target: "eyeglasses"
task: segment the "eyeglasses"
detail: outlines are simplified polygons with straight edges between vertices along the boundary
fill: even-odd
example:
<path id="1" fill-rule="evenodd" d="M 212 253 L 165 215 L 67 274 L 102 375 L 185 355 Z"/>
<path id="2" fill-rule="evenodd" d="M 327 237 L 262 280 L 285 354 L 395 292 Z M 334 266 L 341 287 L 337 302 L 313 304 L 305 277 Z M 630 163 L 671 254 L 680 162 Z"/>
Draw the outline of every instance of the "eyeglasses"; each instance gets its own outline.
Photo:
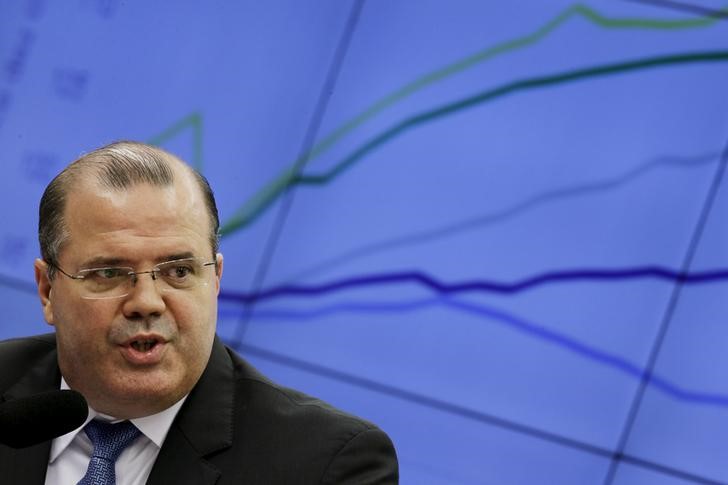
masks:
<path id="1" fill-rule="evenodd" d="M 81 297 L 88 299 L 102 299 L 121 298 L 127 296 L 135 285 L 139 275 L 150 274 L 152 278 L 157 284 L 157 288 L 163 291 L 182 291 L 208 285 L 209 280 L 205 277 L 205 267 L 216 265 L 215 261 L 210 262 L 197 258 L 186 258 L 159 263 L 150 270 L 146 271 L 135 271 L 130 267 L 104 267 L 83 269 L 72 275 L 56 265 L 51 265 L 66 276 L 80 283 Z"/>

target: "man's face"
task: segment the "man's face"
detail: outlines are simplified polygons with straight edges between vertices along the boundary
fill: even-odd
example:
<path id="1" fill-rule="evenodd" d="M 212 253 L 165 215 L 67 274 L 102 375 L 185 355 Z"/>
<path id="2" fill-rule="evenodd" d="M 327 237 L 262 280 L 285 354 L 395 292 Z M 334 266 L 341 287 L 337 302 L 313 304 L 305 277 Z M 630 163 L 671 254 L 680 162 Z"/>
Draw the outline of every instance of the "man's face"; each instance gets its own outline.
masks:
<path id="1" fill-rule="evenodd" d="M 95 410 L 120 418 L 132 418 L 160 412 L 175 403 L 192 389 L 207 364 L 215 332 L 218 295 L 223 256 L 217 255 L 217 273 L 212 265 L 203 270 L 206 285 L 185 290 L 162 291 L 148 273 L 141 275 L 126 297 L 111 299 L 82 299 L 81 283 L 59 273 L 49 282 L 44 261 L 36 260 L 36 274 L 45 318 L 56 330 L 60 369 L 70 387 L 82 393 Z M 69 238 L 59 256 L 59 266 L 72 275 L 82 269 L 104 266 L 126 266 L 138 271 L 147 271 L 160 262 L 191 256 L 213 261 L 209 242 L 210 220 L 198 187 L 186 173 L 177 168 L 174 186 L 160 187 L 143 184 L 121 191 L 103 188 L 91 181 L 86 181 L 70 190 L 64 213 Z M 153 343 L 151 348 L 140 346 L 139 342 Z"/>

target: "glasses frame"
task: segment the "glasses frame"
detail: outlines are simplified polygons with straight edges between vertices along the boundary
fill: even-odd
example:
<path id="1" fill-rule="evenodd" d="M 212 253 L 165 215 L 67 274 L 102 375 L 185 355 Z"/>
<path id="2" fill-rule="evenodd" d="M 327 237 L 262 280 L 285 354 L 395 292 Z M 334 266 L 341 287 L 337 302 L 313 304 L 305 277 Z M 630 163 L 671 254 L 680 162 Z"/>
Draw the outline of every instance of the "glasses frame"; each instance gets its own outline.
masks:
<path id="1" fill-rule="evenodd" d="M 116 299 L 123 298 L 129 295 L 136 284 L 139 275 L 149 274 L 154 282 L 158 279 L 158 273 L 160 273 L 159 266 L 169 264 L 194 260 L 201 261 L 202 268 L 213 265 L 217 266 L 217 261 L 206 261 L 202 258 L 190 257 L 161 262 L 153 266 L 152 269 L 144 271 L 134 271 L 133 268 L 126 266 L 103 266 L 96 268 L 85 268 L 79 271 L 97 271 L 107 269 L 127 269 L 131 270 L 125 274 L 129 278 L 125 281 L 132 282 L 128 292 L 119 295 L 107 296 L 88 296 L 82 295 L 81 298 L 86 299 L 97 300 Z M 59 265 L 47 261 L 48 266 L 56 269 L 69 278 L 76 281 L 82 281 L 86 279 L 86 275 L 75 274 L 71 274 L 62 269 Z M 186 291 L 186 289 L 166 288 L 162 288 L 161 291 Z M 189 289 L 200 287 L 196 286 Z"/>

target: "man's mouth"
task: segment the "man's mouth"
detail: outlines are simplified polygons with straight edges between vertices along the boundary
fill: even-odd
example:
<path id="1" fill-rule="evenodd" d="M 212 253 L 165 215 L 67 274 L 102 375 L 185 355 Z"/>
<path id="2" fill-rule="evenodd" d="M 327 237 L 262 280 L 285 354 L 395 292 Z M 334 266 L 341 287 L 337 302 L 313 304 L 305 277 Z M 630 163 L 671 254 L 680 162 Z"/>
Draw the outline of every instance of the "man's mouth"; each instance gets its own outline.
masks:
<path id="1" fill-rule="evenodd" d="M 150 339 L 145 339 L 135 340 L 131 341 L 129 345 L 135 350 L 139 352 L 147 352 L 154 348 L 159 342 L 155 337 Z"/>
<path id="2" fill-rule="evenodd" d="M 135 365 L 149 365 L 156 364 L 162 361 L 165 352 L 167 341 L 159 335 L 138 335 L 130 338 L 121 344 L 120 348 L 123 355 L 127 361 Z"/>

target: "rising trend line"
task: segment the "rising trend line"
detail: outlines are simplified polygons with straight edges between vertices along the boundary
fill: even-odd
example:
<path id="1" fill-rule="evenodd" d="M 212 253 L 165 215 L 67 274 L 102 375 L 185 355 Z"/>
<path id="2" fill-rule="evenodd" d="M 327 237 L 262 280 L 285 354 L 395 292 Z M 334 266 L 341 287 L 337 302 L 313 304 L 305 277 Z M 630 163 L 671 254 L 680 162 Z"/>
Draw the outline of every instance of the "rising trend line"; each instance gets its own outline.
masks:
<path id="1" fill-rule="evenodd" d="M 717 162 L 720 153 L 716 152 L 687 157 L 665 156 L 655 158 L 637 166 L 615 177 L 583 184 L 558 188 L 540 193 L 507 207 L 418 232 L 394 237 L 361 245 L 316 263 L 298 272 L 286 280 L 293 281 L 319 273 L 367 256 L 402 247 L 408 247 L 438 240 L 505 221 L 550 202 L 613 190 L 635 180 L 657 168 L 668 167 L 676 167 L 682 169 L 689 169 Z"/>
<path id="2" fill-rule="evenodd" d="M 313 147 L 307 158 L 311 160 L 326 151 L 343 137 L 389 107 L 430 85 L 473 67 L 498 56 L 534 45 L 545 38 L 572 17 L 582 17 L 597 26 L 606 29 L 674 30 L 707 27 L 715 23 L 717 18 L 697 18 L 674 20 L 639 18 L 610 18 L 585 5 L 577 3 L 568 7 L 531 33 L 484 49 L 424 75 L 399 88 L 377 101 L 369 107 L 337 128 Z"/>
<path id="3" fill-rule="evenodd" d="M 678 30 L 709 27 L 716 22 L 717 18 L 697 18 L 674 20 L 629 17 L 617 18 L 608 17 L 585 5 L 577 3 L 568 7 L 549 21 L 529 34 L 488 47 L 428 73 L 399 88 L 377 101 L 368 108 L 343 124 L 311 148 L 310 152 L 297 159 L 293 164 L 261 190 L 239 210 L 238 214 L 253 213 L 256 207 L 265 208 L 273 202 L 280 193 L 289 187 L 296 173 L 295 168 L 325 152 L 348 134 L 384 110 L 430 85 L 504 54 L 531 46 L 544 39 L 572 17 L 582 17 L 602 29 Z M 222 226 L 226 230 L 229 222 Z M 728 10 L 727 6 L 720 11 Z"/>
<path id="4" fill-rule="evenodd" d="M 603 350 L 572 337 L 550 329 L 545 326 L 491 306 L 460 301 L 446 297 L 435 298 L 396 303 L 368 302 L 344 303 L 308 310 L 274 310 L 256 309 L 253 319 L 268 320 L 308 320 L 339 313 L 401 313 L 421 310 L 433 306 L 447 307 L 456 311 L 473 315 L 485 319 L 498 322 L 539 340 L 547 342 L 595 363 L 614 369 L 634 379 L 639 380 L 643 379 L 644 369 L 617 354 Z M 649 384 L 656 389 L 678 400 L 699 404 L 711 405 L 728 408 L 728 394 L 712 393 L 687 389 L 655 374 L 651 374 Z"/>
<path id="5" fill-rule="evenodd" d="M 150 144 L 159 146 L 163 144 L 167 141 L 177 136 L 186 129 L 191 129 L 193 136 L 193 153 L 191 161 L 193 167 L 201 173 L 203 168 L 203 121 L 200 112 L 192 112 L 179 120 L 164 130 L 147 141 Z"/>
<path id="6" fill-rule="evenodd" d="M 326 172 L 320 174 L 298 175 L 291 169 L 287 170 L 271 184 L 258 193 L 254 199 L 254 204 L 246 203 L 221 229 L 221 234 L 226 235 L 243 228 L 250 224 L 259 216 L 284 192 L 291 187 L 298 185 L 326 185 L 367 155 L 386 143 L 414 128 L 467 109 L 475 107 L 511 94 L 568 83 L 585 79 L 669 66 L 713 62 L 728 62 L 728 51 L 710 51 L 660 56 L 607 64 L 567 71 L 551 75 L 528 78 L 514 81 L 425 111 L 406 118 L 366 141 Z"/>
<path id="7" fill-rule="evenodd" d="M 658 266 L 634 267 L 607 269 L 591 268 L 551 271 L 512 282 L 506 282 L 490 280 L 476 280 L 451 283 L 445 283 L 421 271 L 413 271 L 378 273 L 350 277 L 316 285 L 281 285 L 253 293 L 235 292 L 221 292 L 220 299 L 248 304 L 284 297 L 308 297 L 340 292 L 348 289 L 387 285 L 415 283 L 440 295 L 449 295 L 470 292 L 505 294 L 519 293 L 543 285 L 579 281 L 617 281 L 639 279 L 654 279 L 687 284 L 702 284 L 728 281 L 728 269 L 720 269 L 690 272 L 682 272 Z"/>

